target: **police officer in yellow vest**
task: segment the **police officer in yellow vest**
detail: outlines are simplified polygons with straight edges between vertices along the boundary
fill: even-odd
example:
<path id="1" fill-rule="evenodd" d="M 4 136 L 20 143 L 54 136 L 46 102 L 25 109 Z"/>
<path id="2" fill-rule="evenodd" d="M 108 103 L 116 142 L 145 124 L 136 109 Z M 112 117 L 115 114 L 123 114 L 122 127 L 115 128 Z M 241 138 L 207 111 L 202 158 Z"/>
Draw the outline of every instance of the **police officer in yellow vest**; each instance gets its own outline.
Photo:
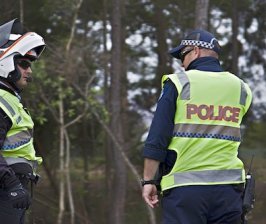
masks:
<path id="1" fill-rule="evenodd" d="M 164 75 L 162 79 L 162 94 L 158 102 L 157 107 L 143 151 L 144 160 L 143 189 L 142 195 L 146 203 L 153 208 L 159 202 L 157 194 L 155 175 L 159 165 L 164 168 L 160 186 L 163 193 L 162 201 L 163 215 L 163 224 L 236 224 L 241 223 L 243 185 L 245 181 L 245 173 L 243 163 L 238 157 L 238 149 L 241 141 L 240 128 L 242 119 L 250 107 L 252 96 L 251 91 L 246 83 L 233 74 L 222 70 L 218 58 L 220 47 L 215 37 L 210 33 L 204 30 L 194 30 L 182 40 L 179 46 L 170 51 L 171 55 L 181 61 L 185 71 L 176 74 Z"/>
<path id="2" fill-rule="evenodd" d="M 34 172 L 35 166 L 43 160 L 39 157 L 36 157 L 33 142 L 33 122 L 30 115 L 21 102 L 20 92 L 25 88 L 32 79 L 31 74 L 31 63 L 39 57 L 45 46 L 43 38 L 34 32 L 23 32 L 22 27 L 19 21 L 15 19 L 0 26 L 0 150 L 0 222 L 7 224 L 23 224 L 24 220 L 25 210 L 29 208 L 31 201 L 28 186 L 29 182 L 38 180 Z"/>

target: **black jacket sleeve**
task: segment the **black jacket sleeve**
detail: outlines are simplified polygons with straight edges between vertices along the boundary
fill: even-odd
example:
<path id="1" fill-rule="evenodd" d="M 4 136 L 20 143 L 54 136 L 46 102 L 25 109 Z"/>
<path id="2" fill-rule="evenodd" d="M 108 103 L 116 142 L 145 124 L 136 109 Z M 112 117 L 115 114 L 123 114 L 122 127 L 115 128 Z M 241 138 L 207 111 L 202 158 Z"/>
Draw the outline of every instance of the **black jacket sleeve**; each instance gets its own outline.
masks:
<path id="1" fill-rule="evenodd" d="M 12 121 L 10 119 L 2 109 L 0 107 L 0 149 L 1 149 L 4 143 L 7 133 L 11 127 L 12 125 Z"/>
<path id="2" fill-rule="evenodd" d="M 3 146 L 7 133 L 12 125 L 12 123 L 10 119 L 0 107 L 0 150 L 2 147 Z M 1 185 L 4 184 L 5 180 L 7 177 L 14 176 L 14 172 L 13 171 L 7 164 L 4 158 L 1 153 L 1 150 L 0 151 L 0 183 Z"/>

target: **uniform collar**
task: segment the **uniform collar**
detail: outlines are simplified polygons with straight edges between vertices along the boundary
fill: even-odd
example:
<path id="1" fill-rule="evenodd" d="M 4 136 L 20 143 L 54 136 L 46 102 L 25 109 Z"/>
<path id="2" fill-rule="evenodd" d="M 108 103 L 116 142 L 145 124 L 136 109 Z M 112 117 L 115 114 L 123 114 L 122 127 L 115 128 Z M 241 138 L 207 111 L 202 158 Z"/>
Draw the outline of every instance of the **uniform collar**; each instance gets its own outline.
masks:
<path id="1" fill-rule="evenodd" d="M 20 102 L 21 100 L 21 95 L 20 97 L 19 92 L 16 91 L 10 84 L 5 82 L 6 81 L 0 80 L 0 89 L 2 89 L 9 92 L 10 93 L 15 96 L 19 99 Z"/>
<path id="2" fill-rule="evenodd" d="M 186 71 L 191 70 L 198 70 L 203 71 L 218 72 L 222 72 L 223 70 L 218 59 L 213 57 L 200 57 L 191 62 L 188 67 Z"/>

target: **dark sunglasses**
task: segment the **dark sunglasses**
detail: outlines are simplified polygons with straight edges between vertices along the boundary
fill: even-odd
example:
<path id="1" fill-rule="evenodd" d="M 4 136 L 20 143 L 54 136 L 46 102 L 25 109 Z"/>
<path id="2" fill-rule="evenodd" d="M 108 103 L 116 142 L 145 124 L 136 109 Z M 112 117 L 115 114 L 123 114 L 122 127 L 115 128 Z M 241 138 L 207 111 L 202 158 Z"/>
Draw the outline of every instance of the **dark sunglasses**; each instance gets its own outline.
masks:
<path id="1" fill-rule="evenodd" d="M 188 48 L 183 51 L 180 52 L 179 57 L 182 63 L 183 63 L 184 60 L 186 55 L 192 51 L 193 49 L 194 51 L 194 47 L 190 48 Z"/>
<path id="2" fill-rule="evenodd" d="M 21 60 L 17 60 L 17 65 L 19 65 L 22 69 L 27 70 L 25 69 L 31 68 L 31 62 L 27 60 L 19 59 Z"/>

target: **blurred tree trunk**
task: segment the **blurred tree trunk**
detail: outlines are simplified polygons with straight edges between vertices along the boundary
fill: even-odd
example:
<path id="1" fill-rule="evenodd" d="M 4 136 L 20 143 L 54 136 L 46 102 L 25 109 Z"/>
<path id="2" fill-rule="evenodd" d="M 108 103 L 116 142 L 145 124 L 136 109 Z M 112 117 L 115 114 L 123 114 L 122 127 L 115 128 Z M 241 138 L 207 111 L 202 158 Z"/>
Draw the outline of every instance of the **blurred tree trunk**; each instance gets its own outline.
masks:
<path id="1" fill-rule="evenodd" d="M 59 181 L 59 211 L 57 220 L 57 224 L 61 224 L 63 221 L 63 217 L 65 209 L 65 180 L 64 169 L 65 163 L 64 159 L 65 155 L 64 146 L 64 114 L 63 95 L 61 87 L 59 87 L 59 128 L 60 126 L 59 135 Z"/>
<path id="2" fill-rule="evenodd" d="M 208 29 L 208 14 L 209 4 L 209 0 L 197 0 L 196 4 L 195 13 L 195 28 L 202 29 Z"/>
<path id="3" fill-rule="evenodd" d="M 158 64 L 156 72 L 156 77 L 155 77 L 157 98 L 158 100 L 161 90 L 161 79 L 164 74 L 169 74 L 171 71 L 171 69 L 168 62 L 170 60 L 167 51 L 168 53 L 168 46 L 166 42 L 167 38 L 166 36 L 167 32 L 167 24 L 166 20 L 165 15 L 163 12 L 165 4 L 165 3 L 160 0 L 156 0 L 154 5 L 155 7 L 155 12 L 154 17 L 156 32 L 155 30 L 157 44 L 158 44 L 156 51 L 158 59 Z"/>
<path id="4" fill-rule="evenodd" d="M 59 224 L 63 223 L 64 214 L 65 210 L 65 192 L 67 192 L 67 196 L 70 212 L 70 223 L 73 224 L 75 223 L 75 210 L 73 194 L 71 177 L 70 176 L 70 142 L 67 130 L 68 127 L 74 124 L 80 120 L 85 115 L 87 108 L 87 104 L 85 103 L 84 109 L 83 113 L 77 115 L 74 119 L 67 123 L 66 124 L 64 118 L 65 114 L 64 109 L 64 101 L 65 97 L 64 90 L 60 82 L 59 91 L 59 116 L 60 136 L 60 140 L 59 145 L 60 143 L 59 160 L 60 158 L 59 164 L 60 184 L 59 207 L 59 211 L 58 215 L 57 222 Z M 76 22 L 78 17 L 78 13 L 81 6 L 84 0 L 77 0 L 75 5 L 74 12 L 70 34 L 67 42 L 65 48 L 65 56 L 66 62 L 71 61 L 70 52 L 71 46 L 74 39 L 76 27 Z M 65 74 L 61 74 L 63 78 Z M 69 73 L 67 70 L 64 72 Z"/>
<path id="5" fill-rule="evenodd" d="M 112 28 L 111 35 L 112 44 L 111 65 L 111 97 L 110 101 L 111 123 L 111 129 L 115 135 L 117 139 L 122 146 L 124 145 L 124 140 L 122 128 L 121 109 L 121 79 L 123 70 L 122 63 L 122 49 L 124 41 L 121 37 L 122 33 L 122 26 L 121 22 L 122 18 L 122 10 L 123 0 L 112 0 L 112 13 L 111 24 Z M 125 163 L 120 153 L 115 149 L 115 145 L 112 143 L 112 152 L 113 154 L 111 176 L 111 189 L 108 189 L 109 198 L 110 198 L 109 204 L 108 223 L 113 224 L 124 224 L 124 212 L 126 189 L 126 168 Z M 110 176 L 110 170 L 106 177 Z"/>
<path id="6" fill-rule="evenodd" d="M 107 109 L 108 107 L 110 98 L 109 95 L 109 87 L 108 83 L 109 79 L 109 73 L 108 64 L 109 60 L 107 46 L 107 25 L 108 19 L 107 15 L 108 7 L 108 2 L 107 0 L 103 0 L 103 12 L 102 16 L 103 24 L 103 45 L 104 49 L 103 60 L 104 78 L 104 102 Z"/>
<path id="7" fill-rule="evenodd" d="M 24 1 L 22 0 L 19 1 L 20 7 L 20 21 L 23 26 L 24 23 L 24 3 L 23 5 Z"/>
<path id="8" fill-rule="evenodd" d="M 110 83 L 109 85 L 110 79 L 110 72 L 108 67 L 108 63 L 110 63 L 110 59 L 109 54 L 107 47 L 107 38 L 108 30 L 107 32 L 108 16 L 108 0 L 103 0 L 103 12 L 102 16 L 103 24 L 103 44 L 104 50 L 103 59 L 104 81 L 104 105 L 108 112 L 109 110 L 110 112 Z M 108 214 L 109 208 L 111 205 L 110 203 L 112 199 L 112 194 L 111 196 L 110 190 L 112 189 L 112 185 L 113 173 L 109 171 L 113 170 L 112 169 L 113 159 L 113 154 L 111 144 L 111 140 L 109 136 L 104 131 L 104 139 L 105 163 L 105 187 L 107 194 L 107 202 L 109 203 L 105 203 L 105 207 L 106 219 L 108 219 Z"/>
<path id="9" fill-rule="evenodd" d="M 233 67 L 229 68 L 233 70 L 231 72 L 238 76 L 239 76 L 238 71 L 238 39 L 237 41 L 238 29 L 239 24 L 238 17 L 238 2 L 237 0 L 233 0 L 232 3 L 232 66 Z"/>

